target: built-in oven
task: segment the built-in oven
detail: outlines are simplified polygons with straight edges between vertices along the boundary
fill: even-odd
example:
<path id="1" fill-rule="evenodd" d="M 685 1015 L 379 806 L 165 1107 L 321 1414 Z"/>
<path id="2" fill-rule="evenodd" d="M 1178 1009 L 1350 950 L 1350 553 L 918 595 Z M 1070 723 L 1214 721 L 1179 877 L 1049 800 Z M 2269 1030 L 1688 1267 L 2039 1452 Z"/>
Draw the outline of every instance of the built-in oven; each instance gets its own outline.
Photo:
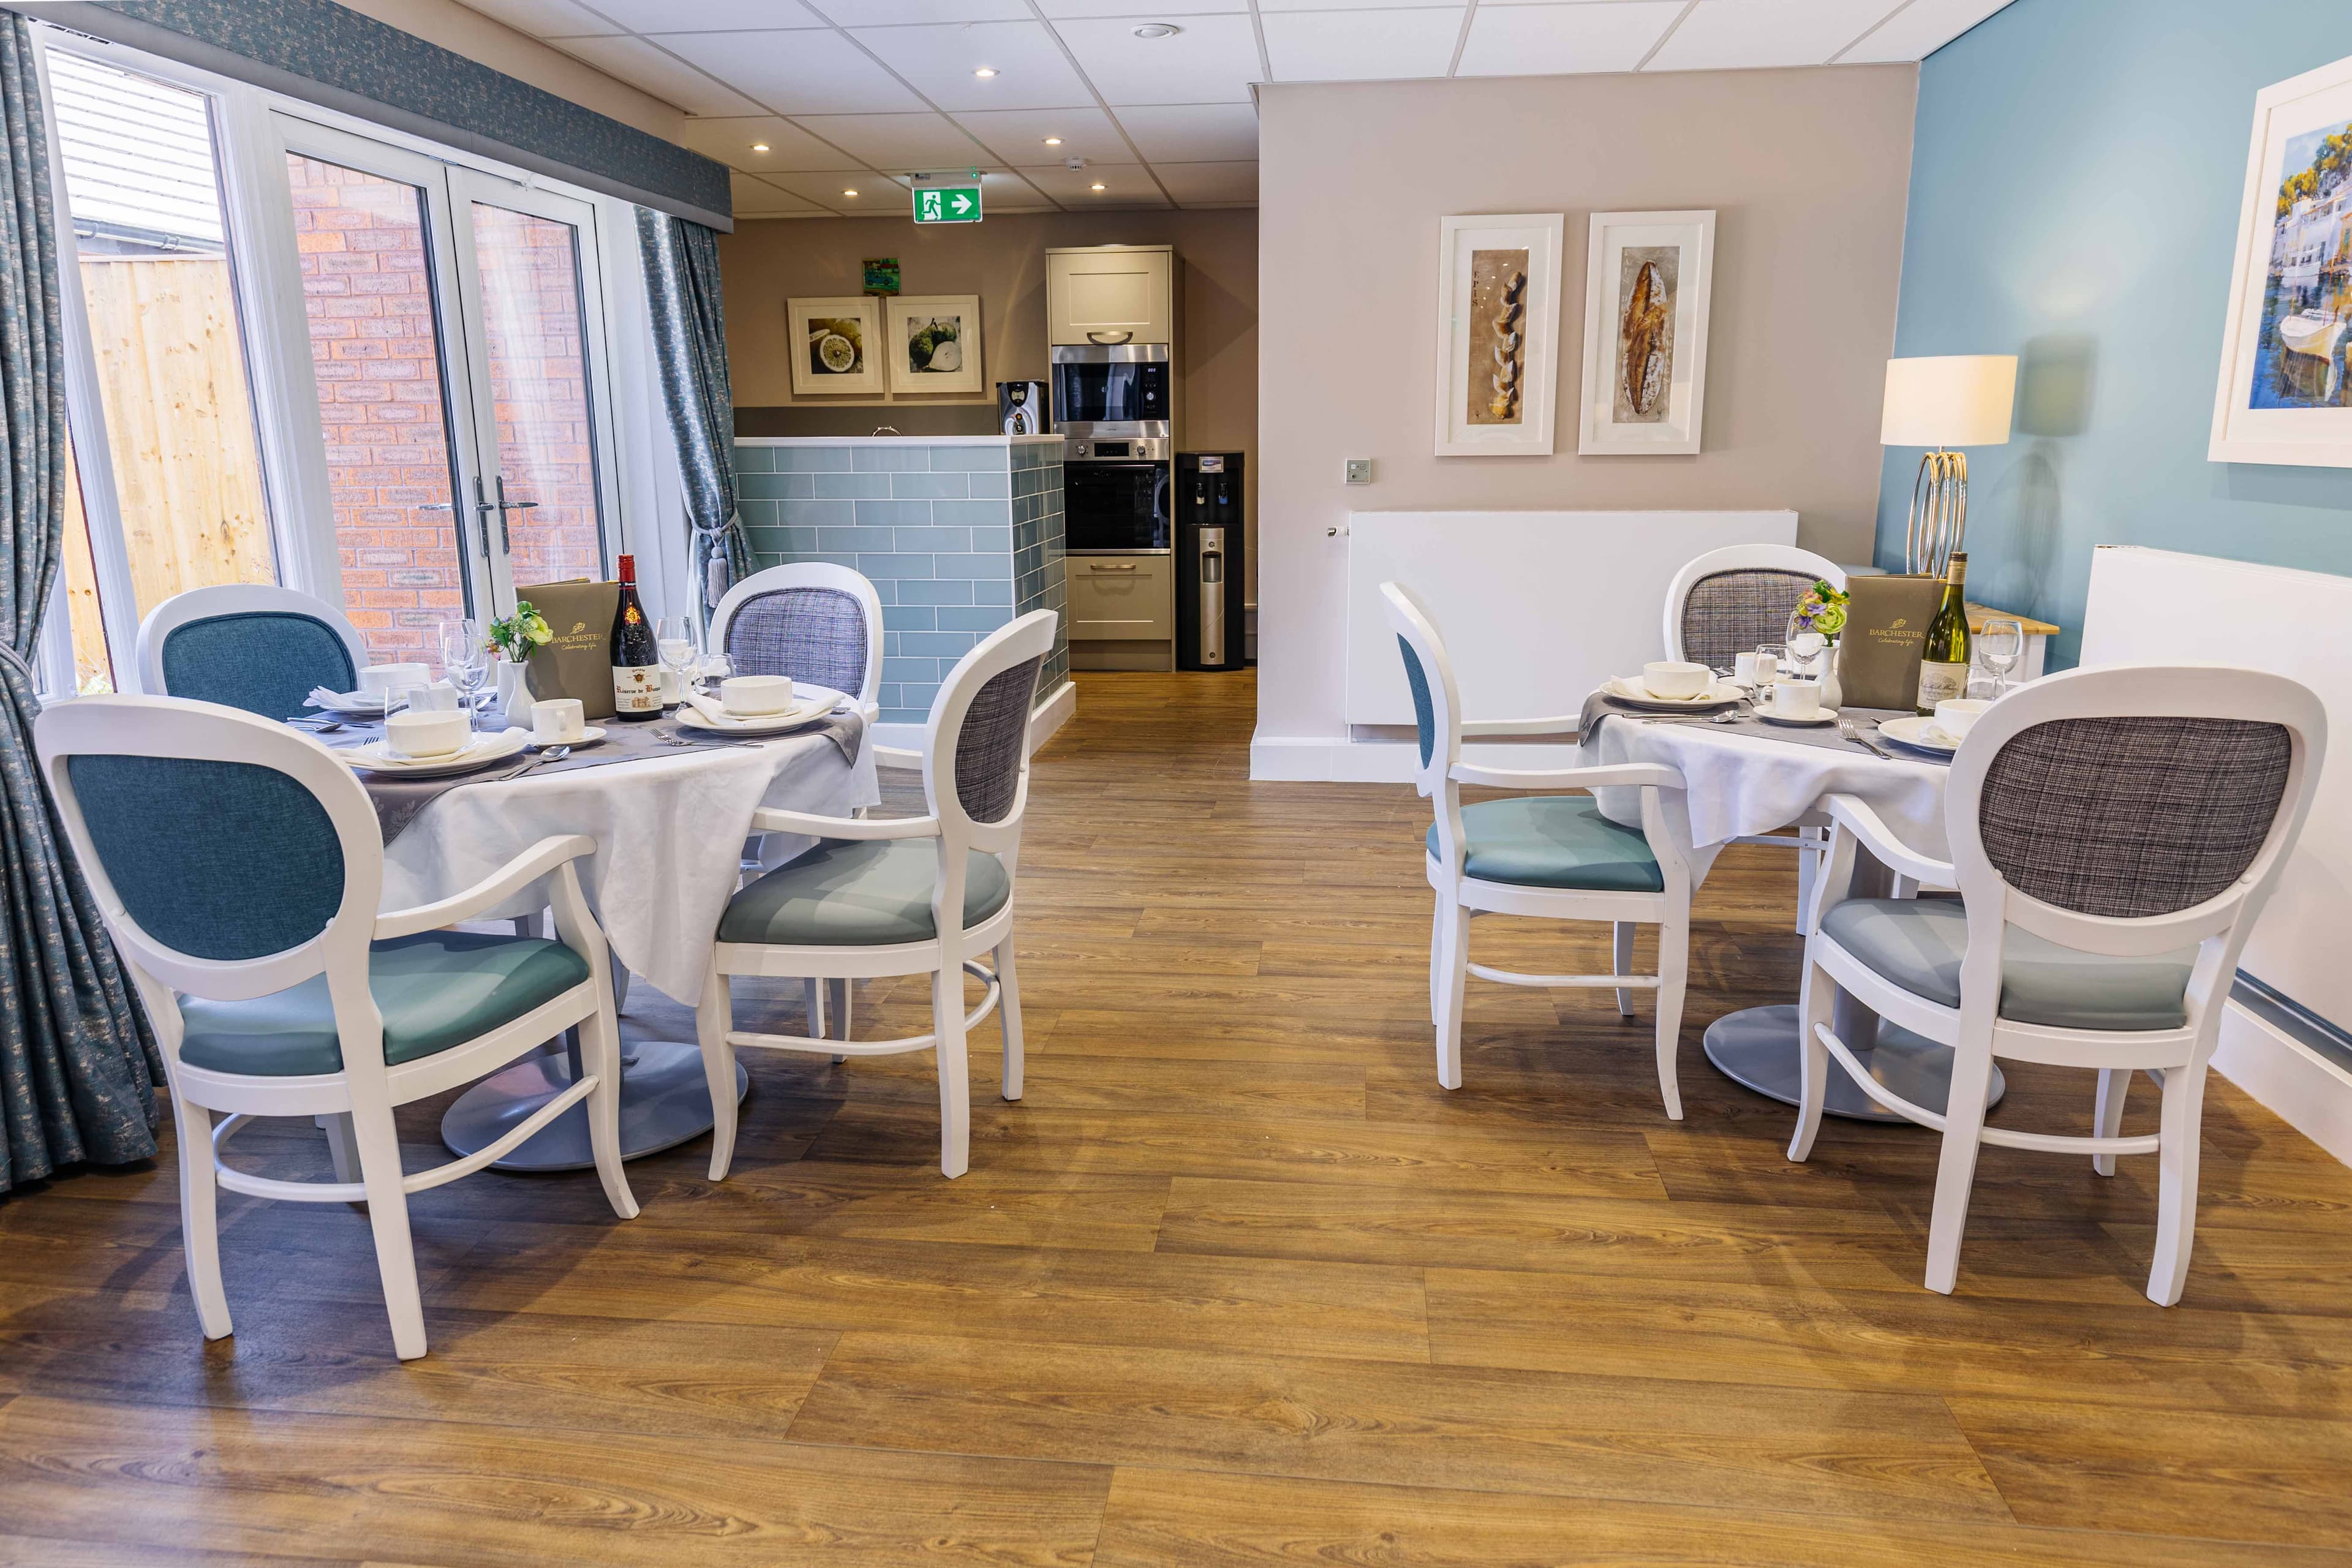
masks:
<path id="1" fill-rule="evenodd" d="M 1063 473 L 1066 549 L 1071 552 L 1164 551 L 1171 548 L 1171 443 L 1164 439 L 1134 438 L 1115 440 L 1066 438 Z"/>
<path id="2" fill-rule="evenodd" d="M 1049 352 L 1056 427 L 1066 436 L 1167 439 L 1172 436 L 1171 366 L 1169 344 L 1119 344 L 1051 345 Z"/>

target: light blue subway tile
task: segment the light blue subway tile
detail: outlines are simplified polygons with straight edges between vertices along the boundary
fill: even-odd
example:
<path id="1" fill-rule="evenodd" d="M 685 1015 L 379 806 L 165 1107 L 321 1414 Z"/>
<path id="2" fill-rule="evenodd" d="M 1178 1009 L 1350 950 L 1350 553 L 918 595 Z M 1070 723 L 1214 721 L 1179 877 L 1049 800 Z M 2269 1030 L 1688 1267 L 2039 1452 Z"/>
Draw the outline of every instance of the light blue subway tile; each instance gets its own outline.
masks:
<path id="1" fill-rule="evenodd" d="M 807 472 L 846 471 L 851 468 L 850 449 L 841 447 L 789 447 L 773 448 L 776 468 L 780 471 L 803 471 Z"/>
<path id="2" fill-rule="evenodd" d="M 937 556 L 934 575 L 944 577 L 959 577 L 973 579 L 1009 579 L 1011 574 L 1010 553 L 982 553 L 954 554 L 943 553 Z"/>
<path id="3" fill-rule="evenodd" d="M 943 552 L 963 553 L 971 551 L 971 531 L 963 528 L 929 527 L 900 527 L 893 530 L 894 548 L 900 552 L 931 553 Z"/>
<path id="4" fill-rule="evenodd" d="M 1008 498 L 1010 494 L 1010 476 L 1003 473 L 975 473 L 969 476 L 969 493 L 974 498 Z"/>
<path id="5" fill-rule="evenodd" d="M 995 580 L 977 580 L 971 583 L 973 604 L 1010 606 L 1013 602 L 1012 584 L 1009 579 Z"/>
<path id="6" fill-rule="evenodd" d="M 858 552 L 891 552 L 895 549 L 893 531 L 887 528 L 853 526 L 849 527 L 828 527 L 822 530 L 820 535 L 821 547 L 825 550 Z"/>
<path id="7" fill-rule="evenodd" d="M 877 683 L 877 700 L 879 707 L 886 710 L 898 706 L 900 687 L 895 683 L 884 681 Z"/>
<path id="8" fill-rule="evenodd" d="M 782 530 L 783 546 L 787 552 L 795 556 L 813 554 L 820 549 L 821 530 L 815 527 L 801 526 L 788 526 Z"/>
<path id="9" fill-rule="evenodd" d="M 1012 530 L 1009 526 L 1002 527 L 976 527 L 971 530 L 971 549 L 974 552 L 1010 552 L 1013 548 Z"/>
<path id="10" fill-rule="evenodd" d="M 969 480 L 962 472 L 898 472 L 888 475 L 889 493 L 895 497 L 908 499 L 962 499 L 969 495 Z"/>
<path id="11" fill-rule="evenodd" d="M 738 511 L 746 527 L 774 527 L 782 524 L 781 501 L 769 500 L 747 500 L 739 501 Z"/>
<path id="12" fill-rule="evenodd" d="M 774 471 L 774 448 L 760 446 L 747 446 L 738 444 L 733 449 L 736 471 L 739 477 L 750 473 L 766 473 Z"/>
<path id="13" fill-rule="evenodd" d="M 974 632 L 983 634 L 996 630 L 1013 618 L 1012 608 L 1004 606 L 962 606 L 946 605 L 937 609 L 938 629 L 942 632 Z"/>
<path id="14" fill-rule="evenodd" d="M 928 605 L 901 605 L 893 607 L 886 613 L 887 626 L 902 634 L 937 630 L 937 608 Z"/>
<path id="15" fill-rule="evenodd" d="M 935 557 L 929 554 L 868 554 L 861 555 L 859 569 L 870 577 L 877 578 L 885 576 L 902 581 L 908 579 L 928 579 L 936 576 Z"/>
<path id="16" fill-rule="evenodd" d="M 841 565 L 854 569 L 859 569 L 859 557 L 850 553 L 833 552 L 819 551 L 810 552 L 800 559 L 810 561 L 822 562 Z"/>
<path id="17" fill-rule="evenodd" d="M 785 500 L 784 477 L 772 472 L 753 472 L 739 475 L 739 496 L 743 499 L 757 500 Z"/>
<path id="18" fill-rule="evenodd" d="M 929 655 L 950 660 L 960 658 L 979 640 L 975 635 L 965 632 L 908 632 L 900 633 L 900 647 L 908 655 Z"/>
<path id="19" fill-rule="evenodd" d="M 926 723 L 929 716 L 929 707 L 882 707 L 879 721 L 884 723 L 917 725 Z M 920 689 L 916 688 L 901 688 L 901 702 L 907 700 L 905 693 Z M 935 692 L 938 688 L 934 686 L 929 689 Z"/>
<path id="20" fill-rule="evenodd" d="M 856 502 L 856 521 L 862 525 L 873 527 L 929 527 L 934 522 L 933 501 L 919 500 L 868 500 Z"/>
<path id="21" fill-rule="evenodd" d="M 968 605 L 972 603 L 973 585 L 969 580 L 910 580 L 896 584 L 898 591 L 898 603 L 904 605 Z"/>
<path id="22" fill-rule="evenodd" d="M 877 595 L 877 600 L 886 609 L 898 602 L 898 583 L 887 578 L 869 579 Z"/>
<path id="23" fill-rule="evenodd" d="M 944 500 L 934 503 L 935 521 L 943 525 L 970 526 L 992 526 L 1009 524 L 1010 515 L 1008 502 L 999 498 L 961 500 Z"/>
<path id="24" fill-rule="evenodd" d="M 898 633 L 888 629 L 886 623 L 883 643 L 887 668 L 888 660 L 898 653 Z"/>
<path id="25" fill-rule="evenodd" d="M 785 525 L 794 527 L 834 527 L 849 526 L 855 522 L 854 503 L 844 500 L 786 500 L 782 505 L 782 521 Z"/>
<path id="26" fill-rule="evenodd" d="M 853 459 L 849 466 L 856 472 L 928 471 L 931 467 L 930 449 L 917 444 L 900 445 L 895 443 L 889 446 L 861 446 L 848 449 Z"/>
<path id="27" fill-rule="evenodd" d="M 887 499 L 890 494 L 891 479 L 888 474 L 845 473 L 829 473 L 812 476 L 815 495 L 823 498 L 849 500 Z"/>
<path id="28" fill-rule="evenodd" d="M 932 448 L 931 468 L 936 471 L 1006 471 L 1009 466 L 1007 447 L 1000 446 L 942 446 Z"/>
<path id="29" fill-rule="evenodd" d="M 941 669 L 936 658 L 886 657 L 882 672 L 884 680 L 899 683 L 913 682 L 936 682 L 941 679 Z"/>

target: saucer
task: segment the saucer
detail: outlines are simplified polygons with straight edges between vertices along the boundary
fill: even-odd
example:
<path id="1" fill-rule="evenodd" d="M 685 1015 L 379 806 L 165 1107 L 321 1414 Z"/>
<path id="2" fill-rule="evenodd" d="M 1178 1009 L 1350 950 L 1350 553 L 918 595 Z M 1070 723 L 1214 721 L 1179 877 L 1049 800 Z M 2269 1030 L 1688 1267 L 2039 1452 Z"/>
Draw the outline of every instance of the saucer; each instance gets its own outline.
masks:
<path id="1" fill-rule="evenodd" d="M 1742 690 L 1728 679 L 1712 676 L 1709 689 L 1698 696 L 1685 699 L 1661 698 L 1652 694 L 1638 678 L 1612 678 L 1601 689 L 1605 695 L 1628 706 L 1646 710 L 1662 711 L 1700 710 L 1729 705 L 1740 700 Z"/>
<path id="2" fill-rule="evenodd" d="M 1796 718 L 1780 715 L 1759 708 L 1754 710 L 1753 716 L 1763 722 L 1790 727 L 1814 727 L 1833 724 L 1839 717 L 1838 710 L 1831 708 L 1821 708 L 1814 716 L 1807 718 Z"/>
<path id="3" fill-rule="evenodd" d="M 338 751 L 338 756 L 354 768 L 388 775 L 431 776 L 467 772 L 506 760 L 520 752 L 529 732 L 510 730 L 495 734 L 476 734 L 459 750 L 438 757 L 412 759 L 395 756 L 385 750 L 383 742 L 373 741 Z"/>
<path id="4" fill-rule="evenodd" d="M 571 740 L 541 742 L 535 739 L 535 731 L 520 727 L 510 728 L 507 732 L 522 735 L 525 749 L 535 752 L 557 745 L 569 745 L 576 748 L 595 744 L 603 740 L 607 732 L 602 726 L 585 725 L 578 737 Z"/>
<path id="5" fill-rule="evenodd" d="M 1936 728 L 1932 718 L 1916 715 L 1885 721 L 1877 726 L 1879 737 L 1908 749 L 1941 758 L 1948 758 L 1956 752 L 1958 742 L 1951 740 L 1939 729 Z"/>

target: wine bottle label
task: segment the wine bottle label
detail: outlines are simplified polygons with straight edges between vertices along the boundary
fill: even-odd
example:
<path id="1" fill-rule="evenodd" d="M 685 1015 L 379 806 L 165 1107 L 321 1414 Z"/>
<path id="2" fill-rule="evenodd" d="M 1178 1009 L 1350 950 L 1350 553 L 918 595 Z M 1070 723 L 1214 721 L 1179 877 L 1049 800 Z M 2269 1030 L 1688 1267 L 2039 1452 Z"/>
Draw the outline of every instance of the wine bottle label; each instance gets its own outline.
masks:
<path id="1" fill-rule="evenodd" d="M 1931 711 L 1938 702 L 1965 697 L 1969 668 L 1967 663 L 1945 663 L 1923 661 L 1920 667 L 1920 681 L 1917 706 L 1922 711 Z"/>
<path id="2" fill-rule="evenodd" d="M 612 666 L 617 713 L 657 713 L 662 706 L 658 666 Z"/>

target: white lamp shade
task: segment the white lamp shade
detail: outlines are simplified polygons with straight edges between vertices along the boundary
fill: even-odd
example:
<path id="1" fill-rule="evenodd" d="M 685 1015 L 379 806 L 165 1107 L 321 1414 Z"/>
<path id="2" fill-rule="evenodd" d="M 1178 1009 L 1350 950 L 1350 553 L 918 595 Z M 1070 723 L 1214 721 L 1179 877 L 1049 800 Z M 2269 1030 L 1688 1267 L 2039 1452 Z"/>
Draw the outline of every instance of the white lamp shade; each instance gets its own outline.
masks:
<path id="1" fill-rule="evenodd" d="M 1893 359 L 1887 364 L 1881 445 L 1892 447 L 1954 447 L 2006 444 L 2010 440 L 2018 361 L 2012 355 L 1972 355 Z"/>

